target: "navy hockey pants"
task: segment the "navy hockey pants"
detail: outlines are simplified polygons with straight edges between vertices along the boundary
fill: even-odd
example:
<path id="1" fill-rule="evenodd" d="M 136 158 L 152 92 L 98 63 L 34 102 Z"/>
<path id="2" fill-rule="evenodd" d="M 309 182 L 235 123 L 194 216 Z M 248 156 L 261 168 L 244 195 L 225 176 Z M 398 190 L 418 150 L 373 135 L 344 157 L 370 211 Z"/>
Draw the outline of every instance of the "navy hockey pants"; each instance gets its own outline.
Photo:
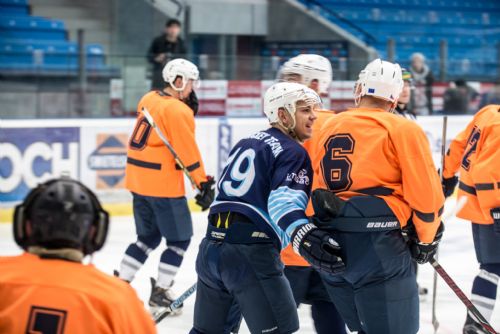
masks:
<path id="1" fill-rule="evenodd" d="M 295 301 L 298 307 L 302 303 L 311 305 L 311 313 L 313 320 L 315 329 L 318 334 L 346 334 L 345 324 L 335 306 L 331 300 L 320 273 L 316 270 L 309 266 L 286 266 L 284 272 L 286 277 L 290 283 Z"/>
<path id="2" fill-rule="evenodd" d="M 333 231 L 336 240 L 342 248 L 341 253 L 346 266 L 346 271 L 339 276 L 323 275 L 330 296 L 351 331 L 356 331 L 368 334 L 414 334 L 418 332 L 419 324 L 419 303 L 415 272 L 409 249 L 401 234 L 399 227 L 398 228 L 367 232 L 360 229 L 356 232 L 345 231 L 350 228 L 343 228 Z M 380 216 L 387 217 L 393 214 L 382 199 L 371 197 L 365 197 L 361 199 L 353 198 L 353 203 L 347 203 L 343 211 L 343 217 L 363 218 Z M 356 231 L 357 227 L 348 226 Z"/>
<path id="3" fill-rule="evenodd" d="M 271 334 L 296 332 L 299 327 L 297 311 L 289 283 L 283 274 L 284 266 L 280 259 L 280 253 L 273 242 L 241 243 L 231 243 L 226 240 L 212 239 L 210 235 L 219 236 L 223 234 L 239 233 L 239 230 L 247 231 L 251 224 L 243 225 L 235 222 L 225 231 L 210 226 L 207 235 L 200 244 L 196 265 L 198 276 L 198 283 L 194 314 L 194 327 L 191 333 L 215 334 L 224 333 L 224 328 L 228 328 L 228 321 L 238 322 L 240 319 L 230 319 L 236 303 L 251 332 Z"/>

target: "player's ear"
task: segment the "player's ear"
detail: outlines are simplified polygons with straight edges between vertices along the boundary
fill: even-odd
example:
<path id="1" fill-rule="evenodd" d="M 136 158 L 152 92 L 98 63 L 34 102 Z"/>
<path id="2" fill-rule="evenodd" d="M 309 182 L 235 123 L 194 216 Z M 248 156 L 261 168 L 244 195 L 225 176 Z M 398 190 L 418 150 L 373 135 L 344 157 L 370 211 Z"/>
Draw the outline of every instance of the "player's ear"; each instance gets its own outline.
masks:
<path id="1" fill-rule="evenodd" d="M 281 122 L 284 126 L 288 126 L 290 122 L 289 121 L 289 114 L 285 108 L 279 108 L 278 111 L 278 117 Z"/>

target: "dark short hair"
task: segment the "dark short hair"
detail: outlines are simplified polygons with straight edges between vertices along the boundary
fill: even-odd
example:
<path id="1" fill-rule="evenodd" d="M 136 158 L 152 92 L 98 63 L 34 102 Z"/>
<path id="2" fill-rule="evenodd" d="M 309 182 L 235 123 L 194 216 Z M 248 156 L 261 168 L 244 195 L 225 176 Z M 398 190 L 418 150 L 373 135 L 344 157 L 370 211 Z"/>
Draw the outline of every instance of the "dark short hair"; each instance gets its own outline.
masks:
<path id="1" fill-rule="evenodd" d="M 456 81 L 454 82 L 457 87 L 466 87 L 467 85 L 466 81 L 463 79 L 456 79 L 458 80 L 454 80 Z"/>
<path id="2" fill-rule="evenodd" d="M 169 19 L 166 23 L 166 25 L 165 25 L 167 28 L 172 26 L 175 25 L 179 26 L 179 27 L 181 26 L 181 22 L 179 20 L 175 19 Z"/>

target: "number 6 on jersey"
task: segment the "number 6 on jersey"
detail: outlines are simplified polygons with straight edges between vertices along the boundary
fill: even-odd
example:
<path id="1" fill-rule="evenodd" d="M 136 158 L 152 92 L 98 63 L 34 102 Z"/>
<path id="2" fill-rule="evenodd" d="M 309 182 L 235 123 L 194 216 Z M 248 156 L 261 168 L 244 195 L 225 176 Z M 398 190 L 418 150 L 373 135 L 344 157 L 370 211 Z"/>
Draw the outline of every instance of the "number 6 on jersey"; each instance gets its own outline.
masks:
<path id="1" fill-rule="evenodd" d="M 327 184 L 329 189 L 337 192 L 348 190 L 352 184 L 352 179 L 350 175 L 352 167 L 352 163 L 348 156 L 354 152 L 355 141 L 350 134 L 339 134 L 332 136 L 326 141 L 325 148 L 326 153 L 321 162 L 321 166 L 323 173 L 325 183 Z"/>

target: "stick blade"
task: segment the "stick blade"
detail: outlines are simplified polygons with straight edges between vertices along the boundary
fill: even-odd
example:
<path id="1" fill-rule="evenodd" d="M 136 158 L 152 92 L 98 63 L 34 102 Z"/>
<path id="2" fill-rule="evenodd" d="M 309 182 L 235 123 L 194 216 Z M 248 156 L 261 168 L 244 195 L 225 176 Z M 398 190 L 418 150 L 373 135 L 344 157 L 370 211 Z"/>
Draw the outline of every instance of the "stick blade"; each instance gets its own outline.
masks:
<path id="1" fill-rule="evenodd" d="M 439 322 L 436 320 L 437 321 L 433 321 L 434 334 L 436 334 L 438 330 L 439 326 Z"/>
<path id="2" fill-rule="evenodd" d="M 155 323 L 159 323 L 161 321 L 171 313 L 171 312 L 170 308 L 165 307 L 161 307 L 154 312 L 152 313 L 152 317 L 155 322 Z"/>

